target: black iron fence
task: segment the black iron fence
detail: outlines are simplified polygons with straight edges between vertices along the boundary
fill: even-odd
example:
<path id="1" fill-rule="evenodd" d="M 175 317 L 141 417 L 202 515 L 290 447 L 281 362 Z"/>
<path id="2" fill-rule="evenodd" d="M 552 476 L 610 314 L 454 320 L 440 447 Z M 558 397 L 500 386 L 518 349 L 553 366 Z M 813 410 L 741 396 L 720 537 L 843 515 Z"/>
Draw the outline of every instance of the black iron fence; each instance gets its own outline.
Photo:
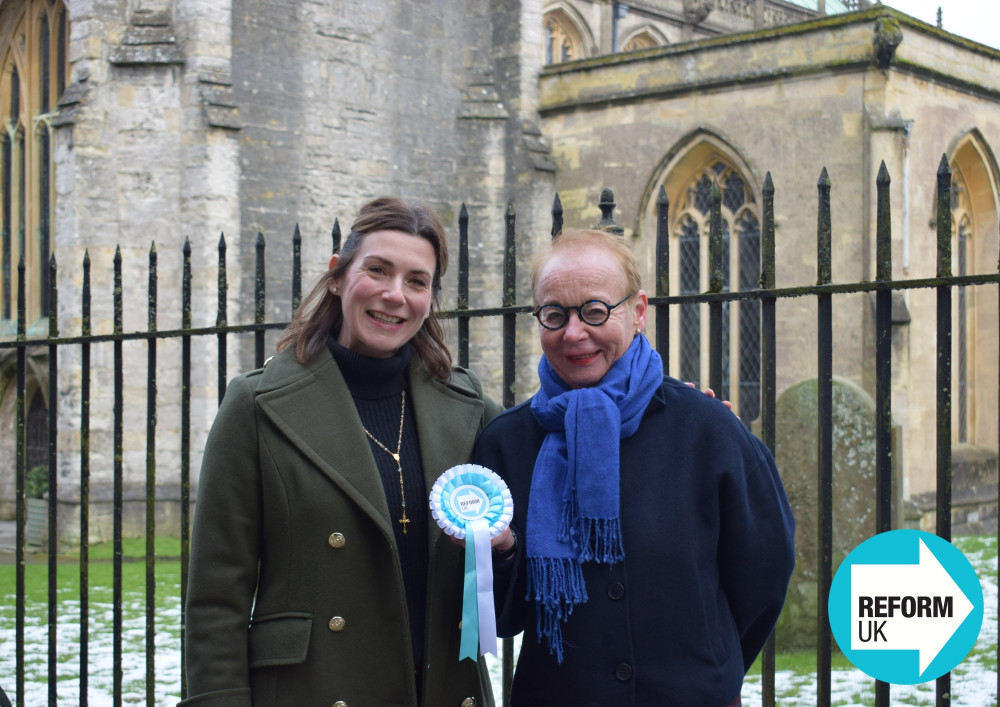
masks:
<path id="1" fill-rule="evenodd" d="M 180 405 L 181 607 L 185 597 L 189 543 L 192 340 L 215 338 L 218 352 L 218 395 L 220 402 L 227 382 L 227 340 L 237 334 L 253 335 L 255 365 L 265 362 L 265 333 L 284 327 L 284 322 L 265 322 L 264 237 L 257 234 L 254 323 L 234 326 L 227 320 L 226 239 L 219 241 L 217 326 L 192 328 L 191 247 L 185 243 L 181 284 L 181 328 L 157 330 L 157 253 L 154 245 L 149 254 L 148 330 L 126 333 L 123 327 L 122 262 L 120 251 L 114 257 L 114 332 L 100 335 L 91 332 L 90 256 L 83 260 L 82 325 L 79 336 L 60 336 L 57 322 L 56 261 L 49 259 L 49 336 L 30 339 L 26 336 L 24 262 L 19 265 L 17 340 L 0 342 L 0 353 L 12 349 L 16 356 L 16 661 L 16 675 L 0 676 L 20 707 L 25 707 L 25 656 L 46 652 L 48 669 L 48 705 L 57 705 L 60 646 L 56 630 L 58 537 L 57 411 L 60 349 L 77 346 L 80 354 L 79 469 L 80 498 L 79 597 L 79 705 L 88 705 L 89 627 L 89 542 L 91 465 L 91 346 L 109 343 L 113 346 L 113 684 L 111 698 L 116 707 L 122 704 L 123 626 L 122 622 L 124 397 L 123 343 L 132 339 L 147 343 L 147 393 L 145 533 L 146 620 L 145 625 L 146 704 L 154 706 L 156 657 L 155 538 L 157 343 L 167 339 L 180 341 L 181 377 Z M 952 272 L 951 173 L 943 157 L 937 176 L 937 272 L 934 278 L 892 280 L 889 176 L 883 163 L 877 178 L 876 279 L 842 285 L 832 282 L 830 182 L 824 169 L 818 184 L 817 285 L 776 288 L 774 189 L 768 173 L 763 190 L 759 287 L 726 292 L 722 276 L 723 239 L 720 189 L 712 189 L 710 228 L 710 286 L 705 293 L 669 296 L 668 201 L 662 188 L 657 202 L 656 283 L 650 302 L 655 312 L 656 346 L 668 367 L 671 312 L 685 304 L 708 303 L 711 387 L 723 390 L 723 316 L 726 303 L 743 300 L 760 305 L 760 435 L 775 450 L 776 364 L 776 302 L 788 298 L 813 297 L 817 303 L 816 344 L 818 379 L 818 547 L 817 705 L 831 704 L 831 633 L 826 617 L 833 562 L 833 298 L 850 293 L 872 293 L 875 301 L 876 496 L 874 500 L 878 533 L 892 529 L 891 408 L 892 292 L 923 288 L 937 292 L 936 378 L 937 534 L 951 540 L 951 487 L 952 293 L 955 288 L 997 286 L 1000 273 L 955 276 Z M 26 375 L 29 350 L 48 350 L 48 646 L 25 644 L 26 421 Z M 502 321 L 503 406 L 514 405 L 515 322 L 532 308 L 516 303 L 516 215 L 512 204 L 506 211 L 501 303 L 493 308 L 469 308 L 469 218 L 464 204 L 459 215 L 458 290 L 456 307 L 442 314 L 458 323 L 457 363 L 468 366 L 471 319 L 500 317 Z M 762 704 L 775 705 L 775 645 L 772 637 L 762 657 Z M 292 308 L 301 300 L 301 236 L 296 226 L 292 254 Z M 512 642 L 507 639 L 503 651 L 503 704 L 507 704 L 513 671 Z M 937 705 L 950 705 L 950 673 L 937 680 Z M 602 195 L 602 227 L 614 226 L 612 195 Z M 552 235 L 562 231 L 562 209 L 557 195 L 552 209 Z M 890 705 L 890 685 L 877 682 L 875 705 Z M 331 248 L 339 249 L 340 228 L 334 224 Z"/>

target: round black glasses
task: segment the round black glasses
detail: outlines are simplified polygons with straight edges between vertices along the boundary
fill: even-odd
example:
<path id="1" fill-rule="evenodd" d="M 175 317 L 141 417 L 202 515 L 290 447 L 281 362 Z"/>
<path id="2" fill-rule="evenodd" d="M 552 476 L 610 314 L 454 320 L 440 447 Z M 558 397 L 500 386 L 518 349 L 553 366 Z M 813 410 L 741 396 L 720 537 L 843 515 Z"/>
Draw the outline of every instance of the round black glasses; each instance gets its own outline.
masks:
<path id="1" fill-rule="evenodd" d="M 538 320 L 541 326 L 550 330 L 558 330 L 566 326 L 569 320 L 569 312 L 574 309 L 583 323 L 593 326 L 601 326 L 610 318 L 612 310 L 625 302 L 636 293 L 630 293 L 617 303 L 609 304 L 600 300 L 590 300 L 578 306 L 565 307 L 557 304 L 548 304 L 540 306 L 532 313 Z"/>

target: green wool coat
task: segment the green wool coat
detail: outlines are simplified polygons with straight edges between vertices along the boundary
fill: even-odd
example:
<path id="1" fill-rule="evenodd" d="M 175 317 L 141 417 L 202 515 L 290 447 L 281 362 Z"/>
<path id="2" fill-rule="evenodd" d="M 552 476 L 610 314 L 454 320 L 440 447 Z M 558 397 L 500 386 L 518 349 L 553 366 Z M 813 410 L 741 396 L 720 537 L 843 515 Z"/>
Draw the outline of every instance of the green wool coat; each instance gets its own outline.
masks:
<path id="1" fill-rule="evenodd" d="M 332 356 L 325 348 L 308 366 L 299 365 L 289 349 L 272 358 L 262 369 L 236 377 L 230 384 L 207 441 L 197 497 L 186 610 L 187 698 L 180 707 L 417 706 L 417 699 L 408 615 L 398 554 L 381 480 L 350 393 Z M 464 552 L 430 521 L 423 707 L 468 707 L 494 704 L 484 661 L 458 660 Z M 482 395 L 478 380 L 468 371 L 456 368 L 451 382 L 432 379 L 418 369 L 419 357 L 414 353 L 407 372 L 427 490 L 444 470 L 469 460 L 476 436 L 500 407 Z M 410 504 L 427 508 L 427 499 L 413 499 Z"/>

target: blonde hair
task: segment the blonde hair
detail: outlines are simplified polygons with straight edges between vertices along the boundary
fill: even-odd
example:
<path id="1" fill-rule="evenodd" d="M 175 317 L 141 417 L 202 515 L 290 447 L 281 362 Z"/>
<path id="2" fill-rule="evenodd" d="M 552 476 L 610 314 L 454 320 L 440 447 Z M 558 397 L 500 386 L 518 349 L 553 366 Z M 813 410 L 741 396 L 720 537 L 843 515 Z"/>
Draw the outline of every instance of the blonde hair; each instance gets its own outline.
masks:
<path id="1" fill-rule="evenodd" d="M 535 255 L 530 270 L 530 278 L 532 295 L 536 305 L 543 304 L 538 301 L 537 292 L 538 281 L 542 271 L 553 255 L 565 249 L 592 246 L 606 249 L 617 259 L 622 271 L 627 293 L 633 294 L 642 289 L 639 267 L 630 243 L 624 238 L 602 230 L 582 229 L 568 229 L 553 239 L 550 244 Z"/>

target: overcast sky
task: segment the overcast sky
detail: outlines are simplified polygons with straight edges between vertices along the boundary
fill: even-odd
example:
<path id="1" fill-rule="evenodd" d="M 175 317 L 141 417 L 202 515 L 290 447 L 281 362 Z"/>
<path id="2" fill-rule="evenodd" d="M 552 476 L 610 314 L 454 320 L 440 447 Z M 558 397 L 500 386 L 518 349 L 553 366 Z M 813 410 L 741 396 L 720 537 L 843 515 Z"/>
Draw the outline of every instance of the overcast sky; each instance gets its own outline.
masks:
<path id="1" fill-rule="evenodd" d="M 883 4 L 899 10 L 915 18 L 933 25 L 937 24 L 937 8 L 942 6 L 943 14 L 943 29 L 952 33 L 995 48 L 1000 48 L 1000 0 L 883 0 Z"/>

